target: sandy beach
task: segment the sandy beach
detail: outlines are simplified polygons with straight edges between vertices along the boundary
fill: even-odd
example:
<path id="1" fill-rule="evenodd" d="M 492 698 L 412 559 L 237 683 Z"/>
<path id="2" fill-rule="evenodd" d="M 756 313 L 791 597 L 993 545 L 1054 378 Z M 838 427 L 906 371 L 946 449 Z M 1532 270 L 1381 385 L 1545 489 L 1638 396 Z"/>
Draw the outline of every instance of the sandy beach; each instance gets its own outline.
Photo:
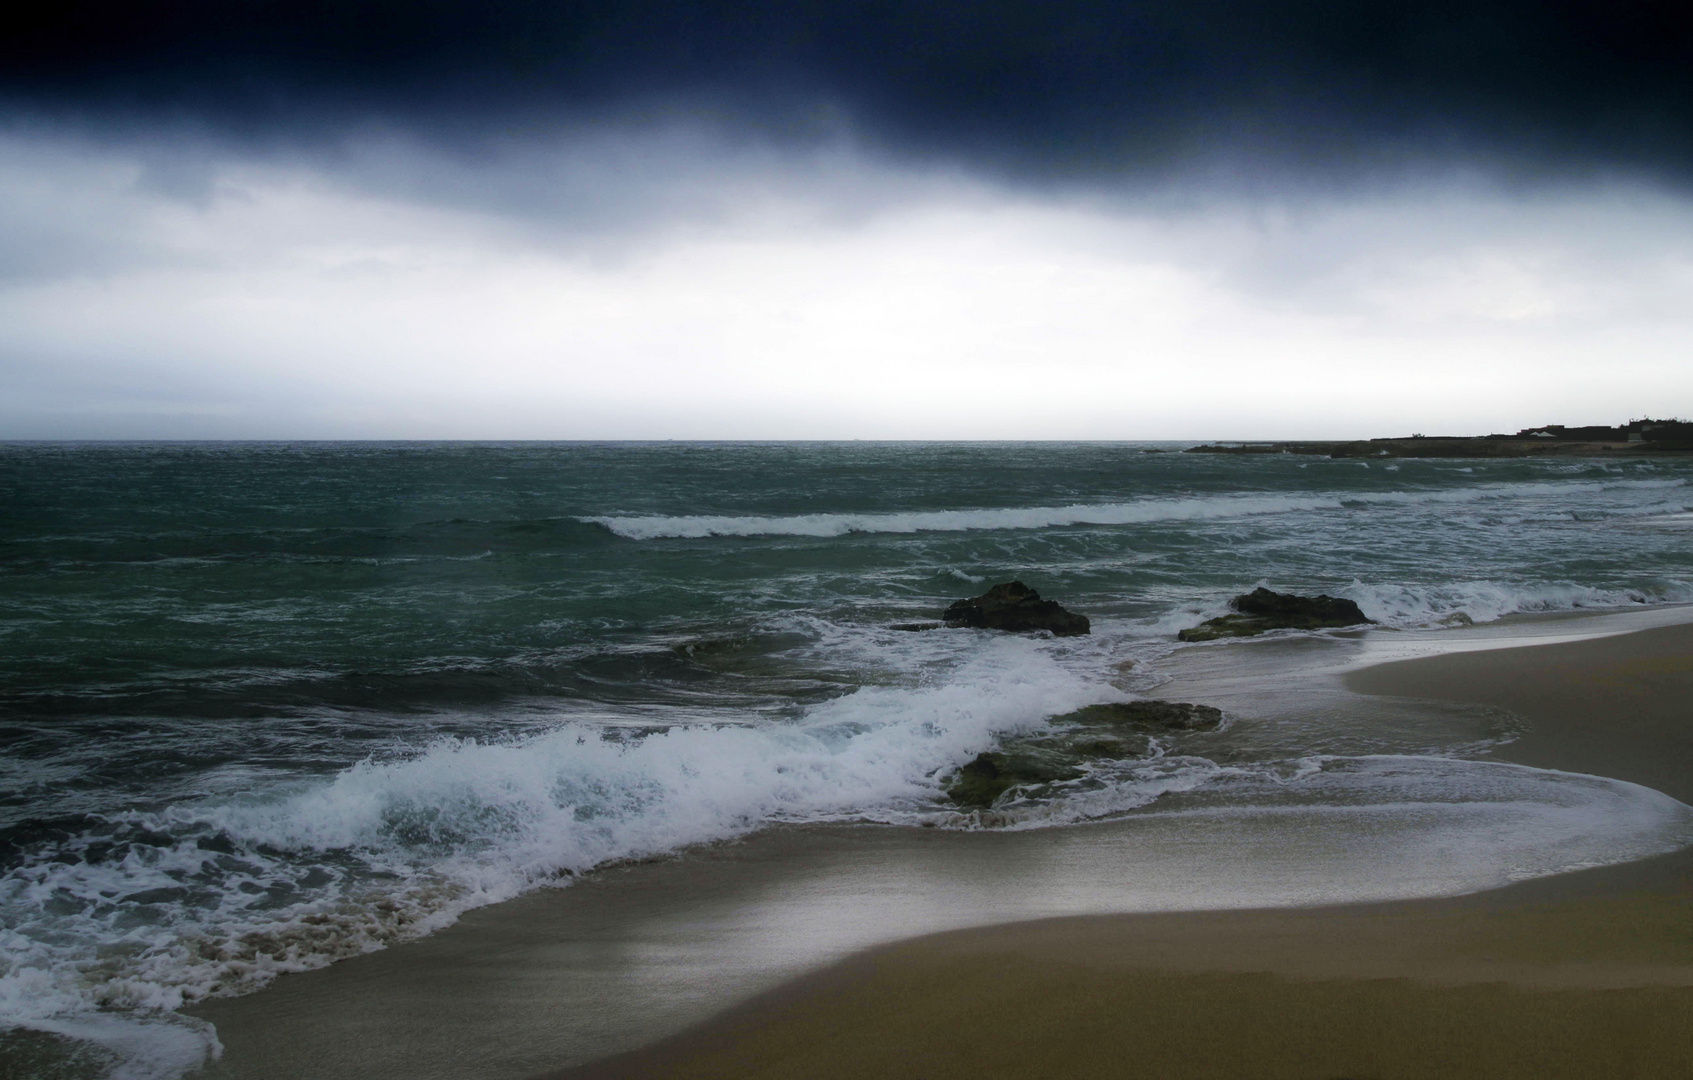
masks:
<path id="1" fill-rule="evenodd" d="M 1544 879 L 1454 899 L 1293 910 L 1089 917 L 970 929 L 881 948 L 758 999 L 679 1038 L 562 1077 L 1295 1077 L 1669 1077 L 1693 1075 L 1693 859 L 1685 853 Z M 1345 680 L 1355 692 L 1487 704 L 1520 714 L 1529 729 L 1495 756 L 1536 767 L 1599 773 L 1652 786 L 1685 801 L 1693 795 L 1693 628 L 1679 625 L 1588 641 L 1427 657 L 1358 670 Z"/>
<path id="2" fill-rule="evenodd" d="M 672 859 L 620 867 L 469 914 L 456 926 L 418 942 L 283 979 L 256 995 L 204 1003 L 189 1011 L 216 1024 L 227 1051 L 206 1077 L 870 1077 L 1095 1076 L 1208 1077 L 1683 1076 L 1693 1074 L 1693 862 L 1688 851 L 1496 887 L 1438 880 L 1424 855 L 1336 862 L 1333 852 L 1279 847 L 1275 868 L 1253 860 L 1254 845 L 1286 843 L 1281 835 L 1162 833 L 1144 818 L 1055 830 L 974 832 L 846 827 L 778 828 Z M 1330 678 L 1326 693 L 1360 695 L 1359 702 L 1514 713 L 1527 727 L 1491 759 L 1613 777 L 1693 800 L 1693 750 L 1685 703 L 1693 699 L 1693 626 L 1677 625 L 1584 640 L 1457 652 L 1377 665 Z M 1336 904 L 1333 899 L 1463 893 L 1467 896 Z M 1189 894 L 1239 910 L 1182 911 Z"/>

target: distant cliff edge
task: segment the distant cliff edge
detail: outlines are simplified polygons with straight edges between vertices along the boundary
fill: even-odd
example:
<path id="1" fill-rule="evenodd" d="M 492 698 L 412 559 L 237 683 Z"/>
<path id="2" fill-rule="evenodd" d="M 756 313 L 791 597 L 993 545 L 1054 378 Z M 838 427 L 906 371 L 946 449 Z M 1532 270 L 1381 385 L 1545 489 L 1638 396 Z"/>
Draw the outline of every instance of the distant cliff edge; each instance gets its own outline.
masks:
<path id="1" fill-rule="evenodd" d="M 1550 455 L 1591 455 L 1693 453 L 1693 421 L 1639 419 L 1617 427 L 1547 425 L 1508 434 L 1463 437 L 1414 435 L 1406 437 L 1348 441 L 1254 442 L 1221 442 L 1188 448 L 1185 453 L 1234 454 L 1305 454 L 1342 458 L 1365 457 L 1515 457 Z"/>

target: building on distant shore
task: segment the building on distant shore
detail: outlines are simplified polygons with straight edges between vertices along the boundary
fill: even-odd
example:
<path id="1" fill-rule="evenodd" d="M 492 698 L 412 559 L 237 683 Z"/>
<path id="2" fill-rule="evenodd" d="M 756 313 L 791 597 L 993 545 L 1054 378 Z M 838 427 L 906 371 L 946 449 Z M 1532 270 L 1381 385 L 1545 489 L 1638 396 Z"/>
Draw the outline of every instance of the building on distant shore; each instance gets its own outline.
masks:
<path id="1" fill-rule="evenodd" d="M 1626 442 L 1693 441 L 1693 422 L 1676 418 L 1659 420 L 1643 418 L 1616 427 L 1600 426 L 1567 427 L 1563 425 L 1552 424 L 1523 429 L 1512 435 L 1493 435 L 1487 437 L 1495 439 L 1553 439 L 1584 442 Z"/>

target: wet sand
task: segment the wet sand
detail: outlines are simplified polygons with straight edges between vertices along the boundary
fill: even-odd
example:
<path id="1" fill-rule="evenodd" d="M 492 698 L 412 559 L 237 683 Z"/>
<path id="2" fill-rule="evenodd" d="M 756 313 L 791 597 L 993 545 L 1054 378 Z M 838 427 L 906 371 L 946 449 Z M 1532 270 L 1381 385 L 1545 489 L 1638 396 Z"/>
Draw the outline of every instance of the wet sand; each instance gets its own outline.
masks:
<path id="1" fill-rule="evenodd" d="M 1377 666 L 1347 675 L 1346 684 L 1356 692 L 1493 705 L 1519 714 L 1531 721 L 1522 736 L 1494 753 L 1501 759 L 1539 767 L 1594 773 L 1643 784 L 1693 803 L 1693 626 L 1679 625 L 1596 639 L 1523 648 L 1456 654 Z"/>
<path id="2" fill-rule="evenodd" d="M 1016 833 L 864 828 L 777 829 L 674 859 L 611 870 L 467 915 L 457 926 L 422 941 L 292 977 L 249 997 L 205 1003 L 189 1011 L 214 1022 L 229 1052 L 207 1077 L 517 1078 L 577 1067 L 581 1077 L 620 1076 L 1220 1076 L 1693 1076 L 1693 862 L 1685 853 L 1542 879 L 1453 899 L 1221 912 L 1098 915 L 1268 903 L 1298 905 L 1408 894 L 1405 875 L 1428 872 L 1383 861 L 1336 869 L 1332 853 L 1292 851 L 1276 868 L 1251 863 L 1253 836 L 1164 834 L 1145 821 Z M 1693 627 L 1679 626 L 1587 641 L 1429 657 L 1354 672 L 1345 681 L 1357 693 L 1419 696 L 1506 709 L 1528 718 L 1529 733 L 1497 753 L 1499 759 L 1633 780 L 1693 802 L 1693 751 L 1687 702 L 1693 702 Z M 1252 877 L 1231 901 L 1232 878 Z"/>
<path id="3" fill-rule="evenodd" d="M 1393 1077 L 1693 1077 L 1693 858 L 1685 852 L 1450 899 L 1306 909 L 1071 918 L 970 929 L 882 947 L 774 991 L 668 1041 L 560 1075 L 582 1080 L 622 1077 L 922 1077 L 1231 1077 L 1286 1078 Z M 1529 722 L 1522 737 L 1494 752 L 1500 760 L 1631 780 L 1693 802 L 1693 626 L 1673 626 L 1595 640 L 1425 657 L 1354 671 L 1344 680 L 1354 692 L 1490 705 L 1517 713 Z"/>

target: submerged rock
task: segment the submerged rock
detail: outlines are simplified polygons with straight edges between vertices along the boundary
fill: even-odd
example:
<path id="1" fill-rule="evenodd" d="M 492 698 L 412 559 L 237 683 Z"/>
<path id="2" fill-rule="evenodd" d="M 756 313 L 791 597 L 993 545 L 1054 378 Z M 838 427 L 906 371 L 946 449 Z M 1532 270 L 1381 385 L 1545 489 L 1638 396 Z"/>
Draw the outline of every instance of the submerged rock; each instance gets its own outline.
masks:
<path id="1" fill-rule="evenodd" d="M 919 632 L 942 628 L 946 625 L 941 622 L 915 622 L 907 623 L 891 624 L 888 628 L 896 631 Z"/>
<path id="2" fill-rule="evenodd" d="M 981 596 L 957 601 L 946 609 L 943 619 L 948 627 L 966 627 L 1021 632 L 1046 630 L 1057 636 L 1072 636 L 1090 634 L 1090 621 L 1084 616 L 1070 612 L 1054 601 L 1042 600 L 1037 592 L 1019 581 L 995 585 Z"/>
<path id="3" fill-rule="evenodd" d="M 984 752 L 958 770 L 947 789 L 948 796 L 960 806 L 987 808 L 1007 791 L 1015 787 L 1028 787 L 1065 780 L 1077 779 L 1084 774 L 1079 769 L 1030 755 Z"/>
<path id="4" fill-rule="evenodd" d="M 1086 760 L 1120 760 L 1148 755 L 1150 748 L 1149 740 L 1143 738 L 1128 740 L 1117 738 L 1091 738 L 1072 742 L 1070 746 L 1077 757 Z"/>
<path id="5" fill-rule="evenodd" d="M 1189 703 L 1153 700 L 1092 705 L 1053 719 L 1053 724 L 1066 722 L 1096 727 L 1130 727 L 1140 729 L 1186 730 L 1215 730 L 1220 726 L 1223 718 L 1221 711 L 1214 707 Z"/>
<path id="6" fill-rule="evenodd" d="M 1219 638 L 1252 636 L 1274 629 L 1313 629 L 1343 627 L 1373 623 L 1353 601 L 1321 594 L 1313 597 L 1277 593 L 1261 587 L 1230 601 L 1236 613 L 1209 620 L 1196 627 L 1181 631 L 1177 639 L 1186 642 L 1205 641 Z"/>
<path id="7" fill-rule="evenodd" d="M 962 808 L 987 809 L 1009 792 L 1036 793 L 1042 785 L 1078 780 L 1087 776 L 1086 763 L 1144 757 L 1152 752 L 1152 735 L 1163 732 L 1216 730 L 1222 723 L 1222 711 L 1209 706 L 1167 701 L 1141 701 L 1094 705 L 1048 719 L 1054 730 L 1007 739 L 1002 751 L 982 753 L 954 773 L 945 786 L 948 797 Z"/>

